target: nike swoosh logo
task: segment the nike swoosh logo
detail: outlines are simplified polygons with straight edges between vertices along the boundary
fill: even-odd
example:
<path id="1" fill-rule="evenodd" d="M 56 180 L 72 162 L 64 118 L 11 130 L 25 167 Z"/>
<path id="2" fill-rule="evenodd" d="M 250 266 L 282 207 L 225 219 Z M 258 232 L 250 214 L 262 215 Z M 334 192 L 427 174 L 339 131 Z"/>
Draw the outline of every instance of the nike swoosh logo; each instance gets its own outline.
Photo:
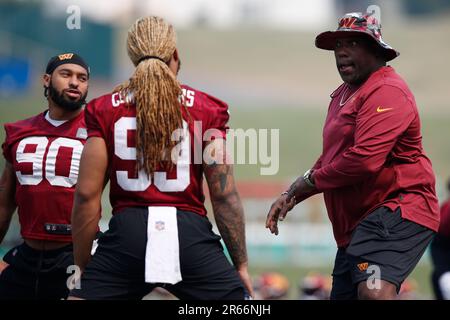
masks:
<path id="1" fill-rule="evenodd" d="M 378 106 L 376 110 L 378 113 L 383 112 L 394 109 L 392 108 L 383 108 L 379 106 L 379 108 Z"/>

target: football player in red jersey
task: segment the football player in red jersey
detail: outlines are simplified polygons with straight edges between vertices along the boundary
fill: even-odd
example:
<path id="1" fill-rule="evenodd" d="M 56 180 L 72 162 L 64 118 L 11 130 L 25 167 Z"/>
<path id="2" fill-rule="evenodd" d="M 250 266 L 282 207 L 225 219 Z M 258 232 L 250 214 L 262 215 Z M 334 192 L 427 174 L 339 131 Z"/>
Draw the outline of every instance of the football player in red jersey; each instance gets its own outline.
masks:
<path id="1" fill-rule="evenodd" d="M 72 53 L 66 53 L 51 58 L 43 76 L 44 94 L 48 101 L 48 110 L 30 118 L 13 123 L 5 124 L 6 138 L 2 146 L 6 164 L 0 180 L 0 243 L 8 230 L 13 212 L 17 209 L 24 243 L 12 249 L 5 255 L 4 260 L 8 265 L 2 272 L 0 278 L 0 299 L 59 299 L 67 297 L 69 290 L 66 284 L 68 276 L 67 269 L 73 262 L 73 255 L 70 220 L 74 193 L 78 175 L 79 163 L 83 147 L 87 137 L 83 108 L 88 91 L 89 67 L 79 55 Z"/>
<path id="2" fill-rule="evenodd" d="M 90 102 L 86 109 L 86 121 L 89 137 L 82 155 L 79 181 L 77 185 L 72 218 L 75 262 L 83 271 L 79 289 L 71 290 L 70 297 L 82 299 L 140 299 L 157 286 L 162 286 L 180 299 L 241 299 L 253 294 L 248 272 L 243 209 L 234 181 L 232 166 L 223 161 L 225 156 L 223 147 L 228 121 L 228 106 L 223 102 L 207 94 L 189 87 L 180 85 L 176 77 L 180 64 L 174 28 L 159 17 L 146 17 L 136 21 L 129 31 L 127 42 L 128 55 L 136 68 L 130 80 L 116 89 L 114 93 L 105 95 Z M 110 181 L 110 196 L 113 212 L 108 231 L 100 238 L 97 250 L 91 259 L 91 245 L 99 218 L 102 191 L 106 178 Z M 227 260 L 218 236 L 213 232 L 204 207 L 203 174 L 205 174 L 210 192 L 216 223 L 235 267 Z M 201 161 L 204 152 L 211 154 L 216 161 Z M 203 140 L 212 133 L 215 139 Z"/>

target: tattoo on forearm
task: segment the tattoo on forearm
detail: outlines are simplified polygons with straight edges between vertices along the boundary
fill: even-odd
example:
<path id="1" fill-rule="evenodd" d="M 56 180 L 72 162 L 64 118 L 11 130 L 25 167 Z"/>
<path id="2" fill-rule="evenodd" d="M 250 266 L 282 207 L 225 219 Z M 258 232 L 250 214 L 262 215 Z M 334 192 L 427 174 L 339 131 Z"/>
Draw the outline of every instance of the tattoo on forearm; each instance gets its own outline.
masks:
<path id="1" fill-rule="evenodd" d="M 205 167 L 205 172 L 207 176 L 216 223 L 228 251 L 235 266 L 240 266 L 242 263 L 247 262 L 247 255 L 245 237 L 245 224 L 242 204 L 234 184 L 232 165 L 218 165 Z"/>
<path id="2" fill-rule="evenodd" d="M 205 172 L 208 178 L 208 183 L 210 187 L 216 194 L 219 190 L 222 194 L 226 191 L 230 176 L 234 173 L 232 171 L 232 167 L 228 165 L 218 165 L 214 163 L 209 165 L 205 168 Z"/>
<path id="3" fill-rule="evenodd" d="M 221 174 L 220 177 L 220 183 L 221 191 L 223 192 L 225 189 L 227 183 L 227 179 L 228 175 L 226 174 Z"/>
<path id="4" fill-rule="evenodd" d="M 247 262 L 247 256 L 245 236 L 245 224 L 242 206 L 239 197 L 237 193 L 233 193 L 229 198 L 228 201 L 217 202 L 213 203 L 214 212 L 217 226 L 233 262 L 235 266 L 239 266 L 243 263 Z"/>

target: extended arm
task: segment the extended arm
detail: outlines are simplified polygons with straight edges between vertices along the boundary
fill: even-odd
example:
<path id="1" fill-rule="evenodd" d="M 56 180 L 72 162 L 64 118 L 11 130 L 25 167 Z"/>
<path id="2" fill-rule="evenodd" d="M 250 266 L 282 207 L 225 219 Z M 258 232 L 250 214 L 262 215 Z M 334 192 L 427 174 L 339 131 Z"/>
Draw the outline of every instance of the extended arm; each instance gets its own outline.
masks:
<path id="1" fill-rule="evenodd" d="M 243 208 L 235 183 L 232 165 L 226 163 L 223 153 L 222 139 L 218 139 L 213 142 L 217 147 L 215 150 L 218 159 L 222 159 L 221 164 L 216 162 L 209 165 L 204 164 L 204 170 L 209 188 L 212 205 L 217 226 L 227 248 L 233 262 L 248 292 L 253 296 L 253 292 L 249 275 L 248 274 L 248 262 L 245 237 L 245 225 Z"/>
<path id="2" fill-rule="evenodd" d="M 74 200 L 74 205 L 72 213 L 72 229 L 75 264 L 83 271 L 90 259 L 91 255 L 92 244 L 95 238 L 101 214 L 101 197 L 104 185 L 108 161 L 106 145 L 103 139 L 98 137 L 91 137 L 87 141 L 83 151 L 80 163 L 80 170 Z"/>

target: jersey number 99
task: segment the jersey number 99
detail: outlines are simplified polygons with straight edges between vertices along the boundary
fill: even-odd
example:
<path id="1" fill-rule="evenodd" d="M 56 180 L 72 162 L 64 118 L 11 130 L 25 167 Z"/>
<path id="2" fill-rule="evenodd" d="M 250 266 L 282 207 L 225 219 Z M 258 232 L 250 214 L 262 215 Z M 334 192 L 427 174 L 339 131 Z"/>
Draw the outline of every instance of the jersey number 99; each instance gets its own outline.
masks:
<path id="1" fill-rule="evenodd" d="M 182 192 L 189 186 L 190 180 L 189 162 L 190 156 L 190 137 L 187 131 L 187 123 L 183 120 L 183 130 L 188 134 L 183 134 L 184 138 L 178 145 L 175 151 L 179 153 L 178 160 L 176 166 L 176 179 L 167 179 L 167 172 L 157 171 L 154 174 L 154 185 L 162 192 Z M 115 123 L 114 130 L 114 151 L 116 156 L 123 160 L 129 160 L 136 161 L 136 148 L 127 146 L 127 131 L 136 130 L 136 117 L 122 117 Z M 139 170 L 137 178 L 129 178 L 129 171 L 116 171 L 116 177 L 118 185 L 125 191 L 144 191 L 151 186 L 152 182 L 151 177 L 146 174 L 144 170 Z M 180 135 L 182 130 L 179 131 Z"/>

